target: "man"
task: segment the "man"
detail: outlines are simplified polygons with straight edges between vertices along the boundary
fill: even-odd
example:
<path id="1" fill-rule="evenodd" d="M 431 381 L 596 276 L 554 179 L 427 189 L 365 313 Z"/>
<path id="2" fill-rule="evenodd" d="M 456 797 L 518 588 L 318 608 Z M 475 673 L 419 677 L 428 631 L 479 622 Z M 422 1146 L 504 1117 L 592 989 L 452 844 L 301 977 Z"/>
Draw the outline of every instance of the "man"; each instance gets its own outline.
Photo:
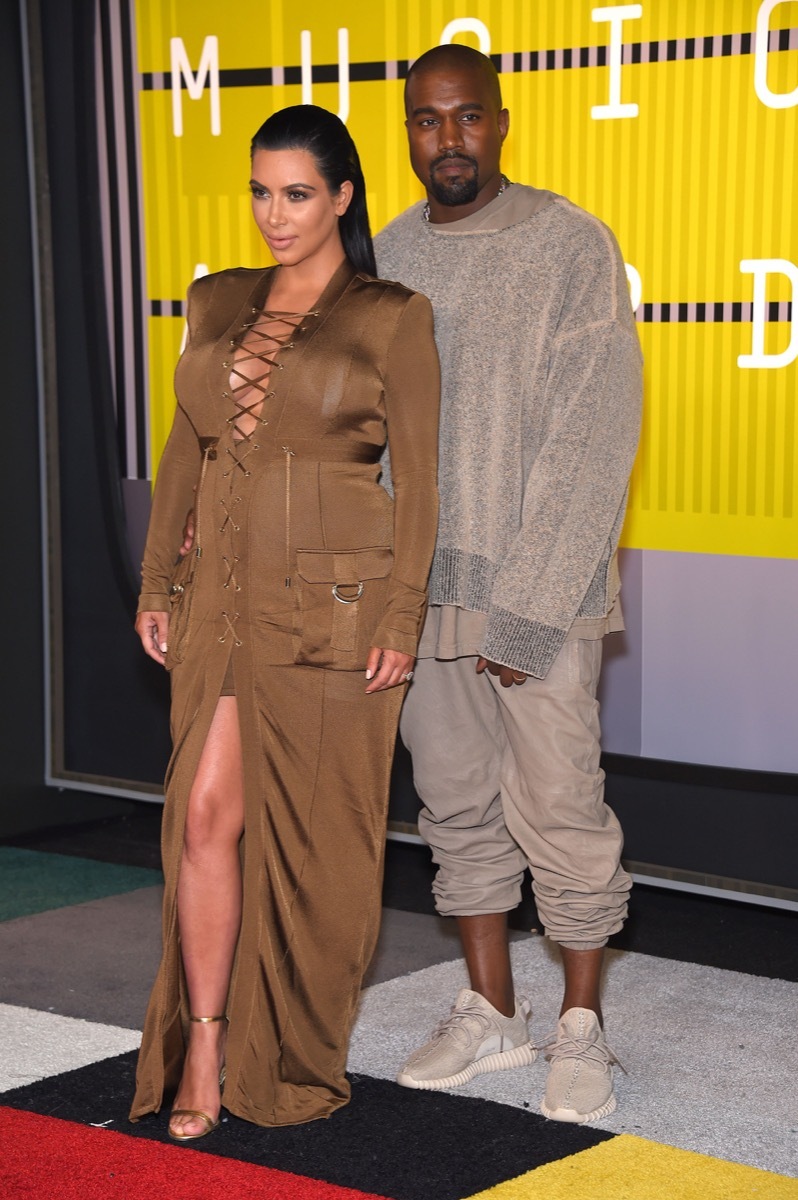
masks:
<path id="1" fill-rule="evenodd" d="M 529 1003 L 514 996 L 505 915 L 517 905 L 524 868 L 530 865 L 537 907 L 547 935 L 559 944 L 564 970 L 564 998 L 556 1032 L 548 1041 L 549 1076 L 541 1110 L 548 1118 L 574 1122 L 597 1120 L 613 1111 L 612 1053 L 603 1034 L 600 995 L 603 947 L 625 918 L 630 879 L 620 864 L 622 831 L 603 799 L 596 692 L 603 634 L 622 627 L 615 556 L 640 425 L 641 359 L 623 263 L 613 236 L 598 220 L 553 193 L 511 183 L 500 172 L 500 152 L 510 121 L 491 60 L 463 45 L 438 46 L 417 60 L 408 74 L 405 97 L 411 163 L 428 196 L 390 224 L 376 239 L 379 272 L 426 294 L 432 299 L 443 378 L 440 454 L 441 517 L 430 587 L 431 604 L 401 725 L 422 803 L 419 827 L 439 867 L 434 887 L 438 912 L 456 916 L 472 985 L 458 996 L 451 1015 L 401 1069 L 397 1081 L 409 1087 L 435 1089 L 462 1084 L 478 1073 L 531 1063 L 536 1054 L 527 1030 Z"/>

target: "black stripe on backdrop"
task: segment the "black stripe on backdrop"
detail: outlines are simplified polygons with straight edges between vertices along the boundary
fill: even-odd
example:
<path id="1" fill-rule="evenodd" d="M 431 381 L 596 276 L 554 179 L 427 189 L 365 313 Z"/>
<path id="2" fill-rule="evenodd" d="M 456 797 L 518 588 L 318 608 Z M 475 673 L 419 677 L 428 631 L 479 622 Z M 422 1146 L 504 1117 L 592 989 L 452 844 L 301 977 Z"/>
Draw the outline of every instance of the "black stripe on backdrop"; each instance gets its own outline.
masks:
<path id="1" fill-rule="evenodd" d="M 638 314 L 638 323 L 742 323 L 751 321 L 751 303 L 735 302 L 696 302 L 692 304 L 685 302 L 643 303 Z M 150 301 L 150 314 L 155 317 L 185 317 L 186 303 L 181 300 L 157 299 Z M 766 318 L 767 323 L 792 322 L 793 302 L 770 301 L 767 305 Z M 696 310 L 691 314 L 691 308 Z"/>
<path id="2" fill-rule="evenodd" d="M 754 51 L 754 35 L 749 31 L 737 35 L 731 34 L 624 43 L 624 64 L 655 63 L 751 55 Z M 608 45 L 571 48 L 518 51 L 508 54 L 494 54 L 490 56 L 497 69 L 506 74 L 606 66 L 608 61 Z M 221 88 L 273 86 L 277 84 L 296 85 L 302 82 L 301 66 L 293 66 L 219 69 L 219 83 Z M 348 76 L 351 82 L 381 81 L 406 78 L 410 60 L 349 63 Z M 169 90 L 172 86 L 171 71 L 140 73 L 140 88 L 144 91 Z M 798 30 L 783 28 L 770 31 L 769 51 L 796 49 Z M 311 69 L 311 83 L 337 83 L 340 78 L 338 64 L 314 64 Z M 181 87 L 186 88 L 186 81 L 181 76 Z M 561 55 L 561 66 L 557 65 L 557 56 Z"/>

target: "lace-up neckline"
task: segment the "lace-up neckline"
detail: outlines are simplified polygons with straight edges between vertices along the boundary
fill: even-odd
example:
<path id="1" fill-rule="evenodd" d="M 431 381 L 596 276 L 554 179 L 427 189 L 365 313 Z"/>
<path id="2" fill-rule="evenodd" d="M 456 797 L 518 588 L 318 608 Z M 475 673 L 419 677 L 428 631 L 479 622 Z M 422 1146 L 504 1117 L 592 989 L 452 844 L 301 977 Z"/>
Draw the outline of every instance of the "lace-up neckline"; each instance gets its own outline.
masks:
<path id="1" fill-rule="evenodd" d="M 231 370 L 229 395 L 236 409 L 227 419 L 235 442 L 249 442 L 258 428 L 269 424 L 263 413 L 264 403 L 275 395 L 274 389 L 269 387 L 272 371 L 283 369 L 277 358 L 280 351 L 293 348 L 292 336 L 307 317 L 319 315 L 316 311 L 298 313 L 267 309 L 253 311 L 253 319 L 244 325 L 245 332 L 237 347 Z"/>

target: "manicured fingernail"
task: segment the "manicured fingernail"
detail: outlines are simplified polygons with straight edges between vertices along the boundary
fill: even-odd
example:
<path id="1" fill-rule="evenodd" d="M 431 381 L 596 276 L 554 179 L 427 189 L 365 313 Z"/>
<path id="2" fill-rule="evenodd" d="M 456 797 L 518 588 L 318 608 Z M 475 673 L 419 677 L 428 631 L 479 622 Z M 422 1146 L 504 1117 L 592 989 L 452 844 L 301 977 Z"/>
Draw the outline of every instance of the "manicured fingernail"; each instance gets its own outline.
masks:
<path id="1" fill-rule="evenodd" d="M 367 669 L 365 673 L 366 679 L 369 680 L 372 678 L 373 672 L 369 669 Z"/>
<path id="2" fill-rule="evenodd" d="M 162 653 L 166 653 L 167 651 L 167 644 L 163 642 L 160 646 L 160 649 Z"/>

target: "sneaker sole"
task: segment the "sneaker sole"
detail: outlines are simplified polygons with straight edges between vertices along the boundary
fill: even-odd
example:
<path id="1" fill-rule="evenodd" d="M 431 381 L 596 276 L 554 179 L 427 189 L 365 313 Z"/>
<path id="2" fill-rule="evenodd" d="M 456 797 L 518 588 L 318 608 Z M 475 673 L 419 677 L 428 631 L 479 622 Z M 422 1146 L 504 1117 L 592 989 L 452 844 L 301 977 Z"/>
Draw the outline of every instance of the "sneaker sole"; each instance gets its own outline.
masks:
<path id="1" fill-rule="evenodd" d="M 509 1051 L 495 1053 L 476 1060 L 461 1072 L 450 1077 L 438 1079 L 416 1079 L 412 1075 L 401 1072 L 397 1075 L 397 1083 L 408 1088 L 427 1090 L 439 1090 L 463 1085 L 479 1075 L 496 1071 L 512 1069 L 532 1064 L 537 1056 L 537 1050 L 530 1042 Z"/>
<path id="2" fill-rule="evenodd" d="M 616 1108 L 616 1101 L 615 1096 L 611 1095 L 607 1102 L 600 1108 L 588 1114 L 581 1113 L 574 1109 L 561 1107 L 554 1109 L 548 1109 L 543 1100 L 539 1109 L 547 1119 L 568 1123 L 586 1123 L 598 1120 L 614 1112 Z"/>

